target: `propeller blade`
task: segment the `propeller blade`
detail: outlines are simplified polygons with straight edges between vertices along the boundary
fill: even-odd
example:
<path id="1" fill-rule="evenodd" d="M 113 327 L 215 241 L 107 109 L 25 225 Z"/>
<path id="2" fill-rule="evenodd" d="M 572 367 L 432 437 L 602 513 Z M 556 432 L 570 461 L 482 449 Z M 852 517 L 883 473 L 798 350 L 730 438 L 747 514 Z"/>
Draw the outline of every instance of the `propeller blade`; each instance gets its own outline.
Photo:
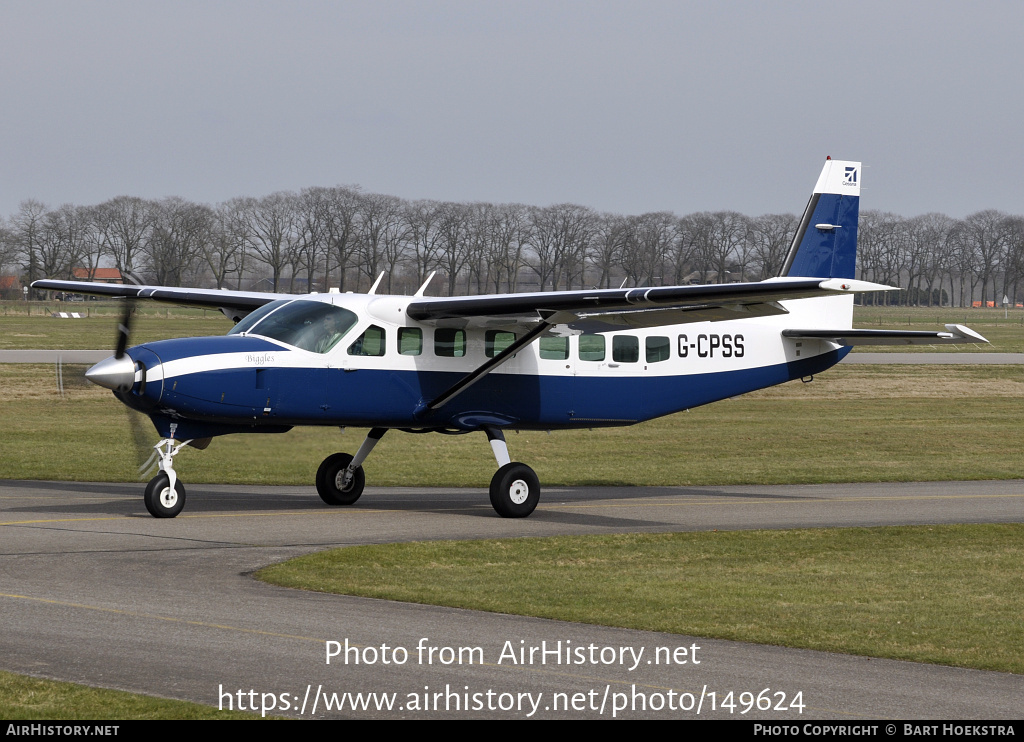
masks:
<path id="1" fill-rule="evenodd" d="M 118 327 L 118 333 L 114 357 L 118 359 L 122 358 L 125 353 L 130 335 L 132 318 L 135 306 L 134 301 L 126 298 L 124 312 Z"/>

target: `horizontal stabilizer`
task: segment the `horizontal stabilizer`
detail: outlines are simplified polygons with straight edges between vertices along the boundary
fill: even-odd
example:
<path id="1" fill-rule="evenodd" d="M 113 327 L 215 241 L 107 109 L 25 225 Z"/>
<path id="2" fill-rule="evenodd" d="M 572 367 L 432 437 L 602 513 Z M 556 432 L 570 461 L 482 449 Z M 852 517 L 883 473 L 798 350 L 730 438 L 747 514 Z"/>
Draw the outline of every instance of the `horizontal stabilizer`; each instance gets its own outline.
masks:
<path id="1" fill-rule="evenodd" d="M 875 330 L 868 329 L 824 330 L 783 330 L 782 335 L 788 338 L 825 340 L 845 346 L 868 345 L 923 345 L 977 343 L 988 343 L 987 339 L 966 327 L 955 324 L 946 324 L 946 332 L 932 331 Z"/>

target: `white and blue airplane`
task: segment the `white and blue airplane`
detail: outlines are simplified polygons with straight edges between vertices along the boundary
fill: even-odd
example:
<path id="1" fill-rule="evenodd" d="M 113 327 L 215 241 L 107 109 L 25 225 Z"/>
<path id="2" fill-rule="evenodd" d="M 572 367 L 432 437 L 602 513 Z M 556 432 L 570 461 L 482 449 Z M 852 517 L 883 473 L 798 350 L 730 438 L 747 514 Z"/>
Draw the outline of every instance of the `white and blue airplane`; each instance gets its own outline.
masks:
<path id="1" fill-rule="evenodd" d="M 159 433 L 159 471 L 145 489 L 145 505 L 154 517 L 175 517 L 185 505 L 185 490 L 172 462 L 185 444 L 204 449 L 213 437 L 235 433 L 283 432 L 300 425 L 369 427 L 370 432 L 354 456 L 340 452 L 325 458 L 314 479 L 321 499 L 329 505 L 352 505 L 364 489 L 363 462 L 386 431 L 486 433 L 499 468 L 490 482 L 490 502 L 502 517 L 524 517 L 533 512 L 541 496 L 538 478 L 528 465 L 510 460 L 504 430 L 563 429 L 629 425 L 819 373 L 838 363 L 854 345 L 988 342 L 964 326 L 946 325 L 947 333 L 852 329 L 853 293 L 895 289 L 854 279 L 861 172 L 861 163 L 828 159 L 798 226 L 781 276 L 759 282 L 454 297 L 425 297 L 426 284 L 413 296 L 377 295 L 374 287 L 367 293 L 293 295 L 48 280 L 35 281 L 33 288 L 121 297 L 219 309 L 238 324 L 225 336 L 163 340 L 126 349 L 125 321 L 115 355 L 90 368 L 86 378 L 113 391 L 121 402 L 148 415 Z"/>

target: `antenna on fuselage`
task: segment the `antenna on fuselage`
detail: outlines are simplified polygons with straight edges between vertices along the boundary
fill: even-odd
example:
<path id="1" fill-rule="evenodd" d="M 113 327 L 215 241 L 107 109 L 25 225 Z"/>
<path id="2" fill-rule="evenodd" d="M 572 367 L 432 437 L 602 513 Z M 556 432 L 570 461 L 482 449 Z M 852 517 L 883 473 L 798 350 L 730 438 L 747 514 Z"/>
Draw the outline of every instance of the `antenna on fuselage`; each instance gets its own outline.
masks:
<path id="1" fill-rule="evenodd" d="M 381 272 L 367 293 L 369 295 L 374 295 L 377 289 L 381 283 L 386 272 L 382 271 Z"/>
<path id="2" fill-rule="evenodd" d="M 414 294 L 415 297 L 421 297 L 425 295 L 425 291 L 428 285 L 436 274 L 436 271 L 432 271 L 428 276 L 424 282 L 420 287 Z"/>

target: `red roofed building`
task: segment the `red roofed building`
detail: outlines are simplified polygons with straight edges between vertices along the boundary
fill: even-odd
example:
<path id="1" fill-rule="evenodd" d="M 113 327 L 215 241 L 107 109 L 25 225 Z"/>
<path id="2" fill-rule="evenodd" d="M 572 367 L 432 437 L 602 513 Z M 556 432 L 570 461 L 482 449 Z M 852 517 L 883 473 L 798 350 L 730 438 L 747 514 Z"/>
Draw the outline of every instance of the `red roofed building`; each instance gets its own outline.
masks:
<path id="1" fill-rule="evenodd" d="M 21 299 L 23 294 L 21 281 L 18 276 L 10 275 L 0 276 L 0 298 L 7 299 Z"/>
<path id="2" fill-rule="evenodd" d="M 119 270 L 115 268 L 96 268 L 93 277 L 90 278 L 88 269 L 79 267 L 73 269 L 73 276 L 74 280 L 79 280 L 86 281 L 90 280 L 98 282 L 117 284 L 123 284 L 123 279 Z"/>

